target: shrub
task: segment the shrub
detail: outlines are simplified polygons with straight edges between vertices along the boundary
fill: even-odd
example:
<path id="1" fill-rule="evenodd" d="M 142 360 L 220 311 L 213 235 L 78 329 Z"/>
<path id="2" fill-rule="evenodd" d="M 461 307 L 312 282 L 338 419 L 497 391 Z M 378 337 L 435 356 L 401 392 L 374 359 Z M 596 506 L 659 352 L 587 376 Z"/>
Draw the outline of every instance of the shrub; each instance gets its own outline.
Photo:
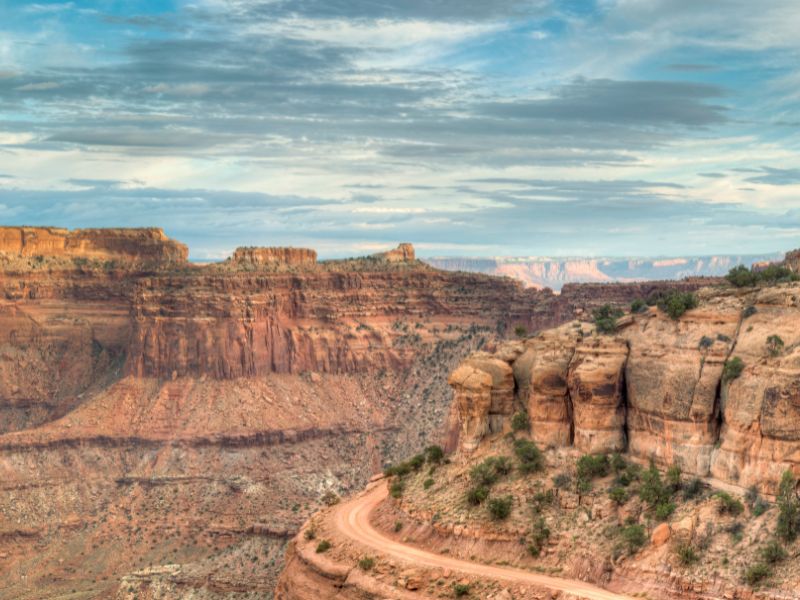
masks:
<path id="1" fill-rule="evenodd" d="M 698 303 L 697 297 L 692 292 L 681 292 L 674 290 L 662 295 L 657 305 L 659 309 L 666 313 L 673 319 L 677 319 L 685 313 L 686 311 L 697 307 Z"/>
<path id="2" fill-rule="evenodd" d="M 675 551 L 681 564 L 685 566 L 691 565 L 699 560 L 699 556 L 695 549 L 688 543 L 681 543 L 676 546 Z"/>
<path id="3" fill-rule="evenodd" d="M 314 528 L 310 527 L 305 530 L 304 534 L 304 538 L 309 541 L 313 540 L 316 536 L 316 532 Z"/>
<path id="4" fill-rule="evenodd" d="M 605 304 L 592 312 L 596 328 L 599 333 L 608 334 L 616 332 L 617 328 L 616 321 L 624 315 L 623 311 L 618 308 L 612 308 L 610 304 Z"/>
<path id="5" fill-rule="evenodd" d="M 618 486 L 613 486 L 609 491 L 609 496 L 616 504 L 621 505 L 625 504 L 630 496 L 627 491 L 624 487 Z"/>
<path id="6" fill-rule="evenodd" d="M 540 517 L 533 524 L 531 530 L 531 540 L 528 546 L 529 553 L 533 556 L 539 556 L 545 543 L 550 537 L 551 533 L 544 519 Z"/>
<path id="7" fill-rule="evenodd" d="M 526 431 L 530 429 L 530 425 L 529 418 L 527 413 L 523 411 L 514 414 L 511 420 L 511 424 L 512 430 L 516 432 L 521 431 Z"/>
<path id="8" fill-rule="evenodd" d="M 444 451 L 440 446 L 436 445 L 430 445 L 425 450 L 425 456 L 428 463 L 437 464 L 441 463 L 444 457 Z"/>
<path id="9" fill-rule="evenodd" d="M 361 570 L 367 571 L 372 569 L 374 565 L 374 559 L 371 557 L 363 557 L 358 561 L 358 565 Z"/>
<path id="10" fill-rule="evenodd" d="M 744 319 L 746 319 L 754 315 L 758 312 L 756 307 L 753 305 L 749 305 L 743 310 L 742 315 Z"/>
<path id="11" fill-rule="evenodd" d="M 534 494 L 530 501 L 534 514 L 539 514 L 545 506 L 552 505 L 555 501 L 555 494 L 552 489 L 545 492 L 539 491 Z"/>
<path id="12" fill-rule="evenodd" d="M 767 565 L 760 562 L 749 567 L 745 570 L 743 578 L 746 583 L 751 586 L 755 586 L 756 585 L 771 575 L 771 568 Z"/>
<path id="13" fill-rule="evenodd" d="M 473 487 L 468 490 L 467 495 L 467 500 L 470 505 L 476 506 L 484 502 L 488 498 L 489 494 L 489 488 L 483 485 L 479 485 Z"/>
<path id="14" fill-rule="evenodd" d="M 714 345 L 714 340 L 711 338 L 707 336 L 703 336 L 700 340 L 698 345 L 700 349 L 707 349 Z"/>
<path id="15" fill-rule="evenodd" d="M 730 283 L 736 287 L 750 287 L 755 285 L 757 281 L 756 274 L 744 265 L 738 265 L 730 270 L 725 277 L 728 281 Z"/>
<path id="16" fill-rule="evenodd" d="M 751 508 L 760 498 L 756 485 L 750 485 L 746 491 L 744 497 L 745 504 Z"/>
<path id="17" fill-rule="evenodd" d="M 607 455 L 583 455 L 578 459 L 577 466 L 577 474 L 579 479 L 589 480 L 608 475 L 609 471 L 609 463 Z"/>
<path id="18" fill-rule="evenodd" d="M 642 500 L 652 507 L 655 507 L 664 502 L 668 501 L 669 497 L 667 490 L 664 486 L 659 471 L 651 460 L 650 467 L 641 474 L 641 484 L 639 488 L 639 494 Z"/>
<path id="19" fill-rule="evenodd" d="M 527 328 L 521 325 L 517 325 L 514 330 L 515 334 L 518 338 L 523 338 L 527 337 L 528 333 L 528 332 Z"/>
<path id="20" fill-rule="evenodd" d="M 543 470 L 545 465 L 543 454 L 532 441 L 519 439 L 514 441 L 514 451 L 519 463 L 519 468 L 522 473 L 531 473 Z"/>
<path id="21" fill-rule="evenodd" d="M 570 487 L 572 479 L 568 473 L 558 473 L 557 475 L 553 476 L 552 480 L 553 484 L 556 488 L 563 489 L 567 489 Z"/>
<path id="22" fill-rule="evenodd" d="M 641 470 L 640 466 L 635 464 L 630 464 L 625 469 L 617 475 L 616 482 L 625 487 L 629 486 L 632 482 L 637 480 L 640 478 Z"/>
<path id="23" fill-rule="evenodd" d="M 681 468 L 677 465 L 673 465 L 668 468 L 666 475 L 667 485 L 672 493 L 674 493 L 681 489 L 682 485 L 682 478 L 681 480 L 682 473 Z"/>
<path id="24" fill-rule="evenodd" d="M 423 488 L 426 490 L 433 486 L 435 482 L 433 478 L 427 478 L 423 483 Z"/>
<path id="25" fill-rule="evenodd" d="M 760 281 L 768 283 L 775 283 L 783 281 L 795 281 L 799 278 L 791 270 L 784 266 L 777 264 L 771 264 L 764 269 L 756 273 L 757 279 Z"/>
<path id="26" fill-rule="evenodd" d="M 627 468 L 628 466 L 626 462 L 622 456 L 617 451 L 610 456 L 609 461 L 609 465 L 611 469 L 614 473 L 619 473 Z"/>
<path id="27" fill-rule="evenodd" d="M 690 500 L 695 498 L 701 494 L 703 489 L 703 481 L 699 478 L 695 477 L 688 482 L 683 488 L 683 496 L 685 500 Z"/>
<path id="28" fill-rule="evenodd" d="M 763 561 L 767 564 L 775 564 L 781 562 L 787 558 L 788 554 L 781 544 L 778 541 L 774 540 L 766 544 L 760 551 Z"/>
<path id="29" fill-rule="evenodd" d="M 399 521 L 399 520 L 395 522 L 394 527 L 394 531 L 397 532 L 398 532 L 402 529 L 403 525 L 402 521 Z"/>
<path id="30" fill-rule="evenodd" d="M 489 486 L 493 485 L 500 477 L 505 469 L 507 457 L 491 457 L 486 459 L 481 463 L 472 468 L 470 472 L 470 477 L 473 482 L 478 485 Z M 498 461 L 501 458 L 505 460 Z"/>
<path id="31" fill-rule="evenodd" d="M 316 549 L 316 553 L 323 553 L 330 549 L 332 545 L 331 544 L 328 540 L 323 539 L 318 544 Z"/>
<path id="32" fill-rule="evenodd" d="M 415 471 L 419 471 L 425 463 L 425 454 L 417 454 L 408 460 L 409 467 Z"/>
<path id="33" fill-rule="evenodd" d="M 655 515 L 658 520 L 662 521 L 666 521 L 673 514 L 676 509 L 676 505 L 671 502 L 661 502 L 656 506 L 655 511 Z"/>
<path id="34" fill-rule="evenodd" d="M 330 506 L 334 506 L 340 502 L 340 497 L 336 493 L 331 490 L 327 490 L 320 499 L 325 505 Z"/>
<path id="35" fill-rule="evenodd" d="M 647 542 L 647 536 L 644 526 L 636 524 L 632 524 L 622 528 L 620 534 L 623 542 L 629 554 L 633 554 Z"/>
<path id="36" fill-rule="evenodd" d="M 758 517 L 764 514 L 769 508 L 769 504 L 765 501 L 763 499 L 759 498 L 753 505 L 751 508 L 752 515 L 755 517 Z"/>
<path id="37" fill-rule="evenodd" d="M 774 334 L 767 337 L 766 346 L 770 356 L 775 357 L 781 354 L 783 350 L 785 345 L 783 340 L 777 335 Z"/>
<path id="38" fill-rule="evenodd" d="M 737 356 L 726 361 L 723 368 L 722 379 L 725 384 L 738 378 L 741 374 L 744 368 L 744 363 L 741 358 Z"/>
<path id="39" fill-rule="evenodd" d="M 647 304 L 643 299 L 639 298 L 634 300 L 631 304 L 631 313 L 639 313 L 643 312 L 647 310 Z"/>
<path id="40" fill-rule="evenodd" d="M 718 500 L 717 510 L 720 515 L 731 515 L 736 516 L 742 514 L 744 507 L 741 501 L 732 497 L 731 495 L 726 492 L 722 491 L 715 494 L 715 496 Z"/>
<path id="41" fill-rule="evenodd" d="M 457 597 L 462 597 L 470 593 L 470 587 L 468 584 L 456 583 L 454 585 L 454 595 Z"/>
<path id="42" fill-rule="evenodd" d="M 797 497 L 796 492 L 797 481 L 790 470 L 786 470 L 782 476 L 777 497 L 777 503 L 779 510 L 776 532 L 779 538 L 787 542 L 795 541 L 800 531 L 800 504 Z"/>
<path id="43" fill-rule="evenodd" d="M 508 495 L 503 497 L 490 499 L 487 504 L 487 508 L 492 519 L 495 520 L 504 520 L 510 516 L 513 500 L 512 496 Z"/>
<path id="44" fill-rule="evenodd" d="M 400 480 L 396 480 L 392 482 L 389 489 L 391 497 L 397 499 L 402 497 L 403 492 L 406 485 Z"/>

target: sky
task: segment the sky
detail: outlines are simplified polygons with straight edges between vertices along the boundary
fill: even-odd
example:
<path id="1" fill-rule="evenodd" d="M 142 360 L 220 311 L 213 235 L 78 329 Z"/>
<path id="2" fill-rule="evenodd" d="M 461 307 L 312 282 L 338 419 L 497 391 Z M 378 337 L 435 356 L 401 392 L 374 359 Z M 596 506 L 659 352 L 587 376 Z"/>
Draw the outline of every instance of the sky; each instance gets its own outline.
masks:
<path id="1" fill-rule="evenodd" d="M 421 256 L 665 256 L 770 252 L 800 247 L 800 12 L 796 0 L 561 0 L 101 0 L 93 2 L 28 2 L 0 0 L 0 223 L 77 227 L 156 226 L 189 245 L 194 259 L 223 258 L 239 245 L 286 245 L 315 247 L 322 257 L 356 256 L 410 240 Z"/>

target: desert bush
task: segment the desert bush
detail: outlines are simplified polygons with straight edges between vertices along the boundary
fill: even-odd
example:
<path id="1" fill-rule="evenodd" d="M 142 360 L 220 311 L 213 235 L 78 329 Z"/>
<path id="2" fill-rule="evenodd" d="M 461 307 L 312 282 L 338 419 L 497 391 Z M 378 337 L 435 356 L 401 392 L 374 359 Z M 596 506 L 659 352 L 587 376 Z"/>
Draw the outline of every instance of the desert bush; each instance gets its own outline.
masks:
<path id="1" fill-rule="evenodd" d="M 725 384 L 738 378 L 741 374 L 744 368 L 744 363 L 740 357 L 736 356 L 726 361 L 723 368 L 722 379 Z"/>
<path id="2" fill-rule="evenodd" d="M 760 549 L 760 554 L 763 560 L 766 564 L 775 564 L 781 562 L 787 558 L 788 554 L 781 544 L 776 540 L 772 540 Z"/>
<path id="3" fill-rule="evenodd" d="M 771 570 L 768 565 L 761 563 L 757 563 L 747 568 L 743 574 L 743 578 L 746 583 L 751 586 L 755 586 L 771 575 Z"/>
<path id="4" fill-rule="evenodd" d="M 514 414 L 511 420 L 511 424 L 512 430 L 516 432 L 521 431 L 526 431 L 530 429 L 530 423 L 528 413 L 521 411 Z"/>
<path id="5" fill-rule="evenodd" d="M 742 315 L 744 319 L 746 319 L 754 315 L 758 312 L 757 307 L 753 305 L 749 305 L 743 310 Z"/>
<path id="6" fill-rule="evenodd" d="M 610 457 L 608 460 L 611 470 L 615 473 L 619 473 L 626 469 L 629 466 L 620 453 L 616 452 L 610 455 Z"/>
<path id="7" fill-rule="evenodd" d="M 470 479 L 477 485 L 490 486 L 497 482 L 501 476 L 510 472 L 510 462 L 507 457 L 490 457 L 472 468 L 470 472 Z"/>
<path id="8" fill-rule="evenodd" d="M 563 489 L 567 489 L 570 487 L 572 480 L 571 476 L 567 473 L 562 472 L 555 475 L 552 479 L 553 484 L 556 488 Z"/>
<path id="9" fill-rule="evenodd" d="M 693 546 L 688 543 L 681 543 L 676 545 L 675 552 L 678 557 L 680 563 L 685 566 L 693 564 L 699 560 L 699 555 Z"/>
<path id="10" fill-rule="evenodd" d="M 757 281 L 756 275 L 747 267 L 743 265 L 739 265 L 729 270 L 729 271 L 725 277 L 727 281 L 736 287 L 751 287 L 755 285 Z"/>
<path id="11" fill-rule="evenodd" d="M 698 303 L 697 297 L 692 292 L 680 292 L 676 290 L 673 290 L 661 296 L 657 304 L 658 308 L 667 314 L 673 319 L 677 319 L 685 313 L 686 311 L 697 307 Z"/>
<path id="12" fill-rule="evenodd" d="M 667 521 L 676 509 L 676 505 L 671 502 L 660 502 L 655 508 L 655 517 L 660 521 Z"/>
<path id="13" fill-rule="evenodd" d="M 632 524 L 624 527 L 620 530 L 620 535 L 628 554 L 633 554 L 646 543 L 647 539 L 646 531 L 643 525 Z"/>
<path id="14" fill-rule="evenodd" d="M 519 439 L 514 441 L 514 452 L 519 462 L 519 470 L 523 473 L 531 473 L 543 470 L 545 465 L 544 456 L 533 441 Z"/>
<path id="15" fill-rule="evenodd" d="M 629 497 L 628 491 L 624 487 L 620 486 L 613 486 L 609 491 L 609 496 L 616 504 L 621 505 L 625 504 Z"/>
<path id="16" fill-rule="evenodd" d="M 666 483 L 671 493 L 675 493 L 681 489 L 682 485 L 682 473 L 681 468 L 677 465 L 671 465 L 666 473 Z"/>
<path id="17" fill-rule="evenodd" d="M 340 502 L 340 497 L 336 493 L 331 490 L 327 490 L 323 495 L 320 500 L 327 506 L 334 506 Z"/>
<path id="18" fill-rule="evenodd" d="M 426 490 L 433 486 L 435 482 L 433 478 L 427 478 L 423 483 L 423 488 Z"/>
<path id="19" fill-rule="evenodd" d="M 714 345 L 714 340 L 711 338 L 707 336 L 703 336 L 700 340 L 698 345 L 700 349 L 707 349 Z"/>
<path id="20" fill-rule="evenodd" d="M 548 490 L 546 491 L 540 491 L 535 493 L 530 500 L 531 507 L 534 514 L 539 514 L 545 507 L 555 503 L 556 496 L 553 490 Z"/>
<path id="21" fill-rule="evenodd" d="M 689 500 L 693 499 L 697 497 L 702 493 L 703 489 L 703 482 L 700 478 L 694 477 L 690 481 L 684 485 L 683 490 L 683 496 L 685 500 Z"/>
<path id="22" fill-rule="evenodd" d="M 800 505 L 796 493 L 797 481 L 791 471 L 787 470 L 783 473 L 779 488 L 777 498 L 777 504 L 779 509 L 779 513 L 776 528 L 776 533 L 779 538 L 787 542 L 791 542 L 796 539 L 800 530 Z"/>
<path id="23" fill-rule="evenodd" d="M 467 595 L 470 591 L 470 586 L 467 584 L 459 583 L 455 583 L 453 588 L 454 590 L 454 595 L 457 597 L 462 597 Z"/>
<path id="24" fill-rule="evenodd" d="M 775 357 L 781 354 L 783 350 L 785 345 L 783 340 L 778 335 L 774 334 L 767 337 L 766 346 L 770 356 Z"/>
<path id="25" fill-rule="evenodd" d="M 328 540 L 324 539 L 318 543 L 316 550 L 316 553 L 323 553 L 330 549 L 332 545 L 331 544 Z"/>
<path id="26" fill-rule="evenodd" d="M 513 501 L 513 497 L 509 495 L 490 499 L 487 504 L 487 508 L 492 519 L 495 520 L 504 520 L 510 516 Z"/>
<path id="27" fill-rule="evenodd" d="M 489 494 L 489 488 L 484 485 L 477 485 L 469 489 L 467 493 L 467 500 L 469 504 L 476 506 L 484 502 L 488 498 Z"/>
<path id="28" fill-rule="evenodd" d="M 653 508 L 669 500 L 669 494 L 667 489 L 663 484 L 660 473 L 652 460 L 649 468 L 642 473 L 640 477 L 639 495 L 641 499 Z"/>
<path id="29" fill-rule="evenodd" d="M 540 517 L 533 524 L 531 530 L 531 540 L 528 545 L 528 551 L 533 556 L 539 556 L 544 545 L 551 535 L 550 529 L 548 528 L 544 519 Z"/>
<path id="30" fill-rule="evenodd" d="M 577 474 L 579 479 L 584 479 L 589 480 L 608 475 L 610 466 L 607 455 L 582 455 L 577 462 Z"/>
<path id="31" fill-rule="evenodd" d="M 623 316 L 624 312 L 618 308 L 615 308 L 608 304 L 605 304 L 593 311 L 593 317 L 596 328 L 599 333 L 608 334 L 616 332 L 617 328 L 616 321 Z"/>
<path id="32" fill-rule="evenodd" d="M 514 330 L 515 334 L 518 338 L 524 338 L 528 336 L 528 331 L 526 327 L 521 325 L 517 325 Z"/>
<path id="33" fill-rule="evenodd" d="M 362 557 L 358 562 L 359 568 L 365 571 L 368 571 L 372 569 L 374 565 L 374 559 L 371 557 Z"/>
<path id="34" fill-rule="evenodd" d="M 441 463 L 444 458 L 444 451 L 440 446 L 436 445 L 430 445 L 425 450 L 425 457 L 428 463 L 435 464 Z"/>
<path id="35" fill-rule="evenodd" d="M 715 494 L 718 502 L 717 509 L 718 514 L 723 515 L 730 515 L 737 516 L 743 513 L 744 507 L 741 501 L 732 497 L 731 495 L 724 491 L 720 491 Z"/>
<path id="36" fill-rule="evenodd" d="M 405 487 L 404 481 L 399 480 L 394 480 L 390 486 L 389 491 L 391 496 L 396 499 L 401 498 L 404 491 Z"/>
<path id="37" fill-rule="evenodd" d="M 632 314 L 639 313 L 643 312 L 647 310 L 647 304 L 643 299 L 639 298 L 632 301 L 630 309 Z"/>

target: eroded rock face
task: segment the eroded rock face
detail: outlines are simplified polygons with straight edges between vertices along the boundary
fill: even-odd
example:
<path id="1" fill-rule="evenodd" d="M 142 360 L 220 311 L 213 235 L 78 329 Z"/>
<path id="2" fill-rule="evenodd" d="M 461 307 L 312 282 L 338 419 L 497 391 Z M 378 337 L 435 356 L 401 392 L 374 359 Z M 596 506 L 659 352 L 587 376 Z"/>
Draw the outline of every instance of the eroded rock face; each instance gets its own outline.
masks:
<path id="1" fill-rule="evenodd" d="M 573 444 L 584 453 L 606 453 L 612 451 L 623 451 L 626 447 L 625 425 L 626 421 L 625 384 L 625 371 L 628 354 L 628 344 L 621 338 L 603 336 L 589 339 L 578 345 L 569 366 L 568 383 L 573 413 L 574 433 Z"/>
<path id="2" fill-rule="evenodd" d="M 531 425 L 530 437 L 542 446 L 573 446 L 584 454 L 625 451 L 642 460 L 653 459 L 663 466 L 678 464 L 685 473 L 712 477 L 744 487 L 757 484 L 765 493 L 773 493 L 785 468 L 800 472 L 800 286 L 799 282 L 754 290 L 717 289 L 700 292 L 701 305 L 675 320 L 653 308 L 643 314 L 624 316 L 614 337 L 598 335 L 588 324 L 572 323 L 547 331 L 525 341 L 522 353 L 499 347 L 493 356 L 511 367 L 517 406 L 527 407 Z M 503 424 L 491 420 L 488 410 L 470 413 L 470 438 L 464 448 L 475 449 L 478 436 L 503 430 Z M 732 380 L 723 379 L 724 364 L 734 356 L 744 362 L 743 374 Z M 492 390 L 482 389 L 483 396 L 508 392 L 508 383 L 492 379 Z M 489 358 L 484 354 L 474 358 L 485 362 Z"/>
<path id="3" fill-rule="evenodd" d="M 375 254 L 374 256 L 385 260 L 389 262 L 413 262 L 415 259 L 415 251 L 413 245 L 409 243 L 400 243 L 397 248 L 386 252 Z"/>
<path id="4" fill-rule="evenodd" d="M 184 264 L 188 258 L 188 249 L 185 245 L 169 239 L 160 228 L 108 229 L 85 229 L 71 230 L 49 227 L 0 227 L 0 252 L 18 256 L 29 256 L 82 258 L 101 260 L 118 260 L 124 263 L 141 263 Z"/>
<path id="5" fill-rule="evenodd" d="M 460 426 L 460 448 L 464 451 L 469 452 L 475 449 L 483 438 L 490 430 L 489 412 L 492 402 L 492 377 L 489 373 L 469 364 L 460 365 L 450 376 L 447 382 L 454 388 L 454 403 L 457 409 Z"/>
<path id="6" fill-rule="evenodd" d="M 317 254 L 315 250 L 304 248 L 278 247 L 241 247 L 236 249 L 232 257 L 232 263 L 243 265 L 245 264 L 256 265 L 284 265 L 295 266 L 312 265 L 316 263 L 317 259 Z"/>

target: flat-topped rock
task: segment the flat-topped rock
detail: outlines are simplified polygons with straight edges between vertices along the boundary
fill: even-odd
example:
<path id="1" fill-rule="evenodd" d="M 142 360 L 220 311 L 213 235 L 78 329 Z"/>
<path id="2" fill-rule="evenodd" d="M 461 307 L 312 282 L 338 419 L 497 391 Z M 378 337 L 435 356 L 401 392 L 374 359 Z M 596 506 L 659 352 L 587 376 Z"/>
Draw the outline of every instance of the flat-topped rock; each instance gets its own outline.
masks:
<path id="1" fill-rule="evenodd" d="M 166 236 L 161 228 L 121 228 L 68 230 L 63 228 L 48 227 L 6 226 L 0 228 L 0 252 L 11 256 L 26 257 L 40 256 L 44 257 L 81 258 L 100 260 L 118 260 L 135 263 L 147 262 L 156 263 L 182 263 L 188 260 L 188 247 Z"/>
<path id="2" fill-rule="evenodd" d="M 239 247 L 235 251 L 232 257 L 232 262 L 239 264 L 266 265 L 288 265 L 292 266 L 309 265 L 314 265 L 317 261 L 317 252 L 312 249 L 304 248 L 282 247 Z"/>

